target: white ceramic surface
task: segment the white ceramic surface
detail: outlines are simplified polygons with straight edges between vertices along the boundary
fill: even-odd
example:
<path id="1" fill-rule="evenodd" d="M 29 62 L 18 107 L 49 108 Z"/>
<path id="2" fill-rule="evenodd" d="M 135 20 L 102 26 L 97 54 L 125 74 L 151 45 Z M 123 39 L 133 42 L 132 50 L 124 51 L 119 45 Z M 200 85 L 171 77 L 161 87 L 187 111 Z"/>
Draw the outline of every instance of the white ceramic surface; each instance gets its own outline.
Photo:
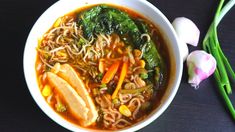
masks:
<path id="1" fill-rule="evenodd" d="M 168 43 L 167 43 L 171 50 L 171 57 L 175 62 L 175 68 L 175 72 L 174 77 L 171 77 L 171 83 L 170 87 L 168 87 L 159 107 L 154 110 L 146 119 L 128 128 L 123 129 L 118 131 L 129 132 L 138 130 L 149 124 L 160 116 L 166 109 L 172 101 L 178 89 L 181 80 L 183 64 L 182 58 L 180 54 L 176 35 L 170 23 L 167 19 L 158 9 L 148 2 L 144 0 L 60 0 L 53 5 L 44 12 L 37 21 L 32 28 L 27 40 L 25 47 L 23 62 L 24 66 L 24 72 L 27 84 L 30 92 L 33 98 L 41 109 L 47 115 L 53 120 L 62 126 L 72 131 L 79 131 L 79 132 L 91 130 L 84 128 L 78 126 L 67 121 L 57 114 L 53 110 L 46 102 L 42 96 L 39 89 L 37 84 L 35 67 L 36 55 L 36 48 L 38 43 L 38 39 L 51 27 L 57 18 L 62 16 L 80 7 L 86 6 L 92 4 L 104 3 L 124 6 L 136 11 L 152 21 L 155 24 L 159 27 Z M 92 131 L 97 131 L 96 129 Z"/>

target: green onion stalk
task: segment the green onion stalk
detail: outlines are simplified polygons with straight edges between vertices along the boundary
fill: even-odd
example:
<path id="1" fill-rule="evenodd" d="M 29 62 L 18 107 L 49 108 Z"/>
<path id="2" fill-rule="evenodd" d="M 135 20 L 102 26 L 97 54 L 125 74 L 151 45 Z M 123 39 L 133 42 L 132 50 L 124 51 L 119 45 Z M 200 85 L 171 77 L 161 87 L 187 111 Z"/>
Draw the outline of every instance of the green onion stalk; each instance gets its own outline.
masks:
<path id="1" fill-rule="evenodd" d="M 214 19 L 203 41 L 203 49 L 214 56 L 217 62 L 217 66 L 214 75 L 216 81 L 219 89 L 219 91 L 223 98 L 227 107 L 231 114 L 233 119 L 235 120 L 235 110 L 230 100 L 228 95 L 232 93 L 232 89 L 231 87 L 230 80 L 228 79 L 235 80 L 235 73 L 232 68 L 228 60 L 221 49 L 217 34 L 217 27 L 220 22 L 223 18 L 234 5 L 235 4 L 235 0 L 229 0 L 225 5 L 225 1 L 224 0 L 220 0 L 220 2 L 216 11 L 216 13 L 214 17 Z"/>

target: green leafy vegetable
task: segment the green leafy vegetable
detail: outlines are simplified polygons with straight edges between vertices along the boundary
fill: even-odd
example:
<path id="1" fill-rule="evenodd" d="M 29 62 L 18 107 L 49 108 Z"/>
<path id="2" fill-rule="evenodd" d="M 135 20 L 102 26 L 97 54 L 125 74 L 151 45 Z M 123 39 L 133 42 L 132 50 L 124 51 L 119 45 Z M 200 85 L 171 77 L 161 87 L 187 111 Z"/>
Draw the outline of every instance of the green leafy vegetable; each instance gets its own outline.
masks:
<path id="1" fill-rule="evenodd" d="M 147 69 L 151 69 L 157 66 L 160 66 L 161 63 L 163 63 L 161 60 L 160 56 L 157 50 L 153 41 L 149 41 L 149 42 L 144 43 L 146 44 L 141 45 L 141 48 L 139 49 L 143 49 L 143 58 L 146 60 L 147 64 L 146 62 Z"/>
<path id="2" fill-rule="evenodd" d="M 99 33 L 107 34 L 118 33 L 119 35 L 123 37 L 130 38 L 131 40 L 132 41 L 127 41 L 125 42 L 129 42 L 133 41 L 136 44 L 140 44 L 141 40 L 139 36 L 141 35 L 138 28 L 134 22 L 128 15 L 128 14 L 117 9 L 116 9 L 103 5 L 99 6 L 98 6 L 91 8 L 91 9 L 80 14 L 79 14 L 78 18 L 79 18 L 78 22 L 83 26 L 83 30 L 86 37 L 88 38 L 90 37 L 94 34 L 101 34 Z"/>
<path id="3" fill-rule="evenodd" d="M 142 39 L 142 41 L 141 45 L 137 45 L 137 43 L 135 46 L 140 49 L 143 53 L 143 58 L 146 60 L 147 64 L 147 68 L 150 69 L 154 68 L 154 67 L 158 66 L 162 63 L 164 62 L 162 61 L 160 56 L 154 43 L 152 39 L 143 41 L 145 39 Z M 141 33 L 141 34 L 145 34 L 150 36 L 149 30 L 147 24 L 143 21 L 139 19 L 134 21 L 136 22 L 135 23 L 137 24 L 138 28 Z M 142 37 L 140 36 L 139 36 L 140 38 Z"/>
<path id="4" fill-rule="evenodd" d="M 143 58 L 146 62 L 146 68 L 150 70 L 155 68 L 157 66 L 161 68 L 161 70 L 164 66 L 163 62 L 157 49 L 150 35 L 147 23 L 140 19 L 136 20 L 132 20 L 127 13 L 124 12 L 114 8 L 103 5 L 99 6 L 97 6 L 90 9 L 78 15 L 78 23 L 82 26 L 85 37 L 89 38 L 90 37 L 95 34 L 101 34 L 99 33 L 108 34 L 117 33 L 126 44 L 128 44 L 132 45 L 136 48 L 141 50 L 143 54 L 142 55 Z M 147 38 L 149 35 L 150 39 L 146 38 L 145 40 L 143 36 L 142 36 L 144 33 Z M 153 74 L 159 74 L 154 72 L 151 72 L 149 76 L 153 76 Z"/>
<path id="5" fill-rule="evenodd" d="M 144 91 L 148 91 L 146 90 L 154 88 L 153 87 L 153 85 L 151 84 L 148 85 L 140 88 L 134 89 L 123 89 L 119 91 L 123 94 L 138 94 Z"/>
<path id="6" fill-rule="evenodd" d="M 154 69 L 154 71 L 148 73 L 148 77 L 152 78 L 153 76 L 154 78 L 155 79 L 150 81 L 154 82 L 153 81 L 158 84 L 160 84 L 160 73 L 162 73 L 164 72 L 165 64 L 157 50 L 153 41 L 153 40 L 150 39 L 149 41 L 147 40 L 140 46 L 143 53 L 143 57 L 146 61 L 147 63 L 146 68 L 149 69 Z M 137 20 L 134 22 L 138 25 L 139 29 L 142 33 L 143 34 L 149 35 L 150 34 L 148 28 L 147 24 L 143 21 L 139 20 Z"/>
<path id="7" fill-rule="evenodd" d="M 220 0 L 219 6 L 218 7 L 213 21 L 203 41 L 203 49 L 214 56 L 217 62 L 217 67 L 214 74 L 215 79 L 216 79 L 220 94 L 221 94 L 233 118 L 235 121 L 235 110 L 228 96 L 228 94 L 230 94 L 233 92 L 232 91 L 228 75 L 231 75 L 231 77 L 234 81 L 235 79 L 235 74 L 230 64 L 224 54 L 220 46 L 220 45 L 217 34 L 217 27 L 219 23 L 228 11 L 234 6 L 235 2 L 235 0 L 230 0 L 224 7 L 224 0 Z"/>

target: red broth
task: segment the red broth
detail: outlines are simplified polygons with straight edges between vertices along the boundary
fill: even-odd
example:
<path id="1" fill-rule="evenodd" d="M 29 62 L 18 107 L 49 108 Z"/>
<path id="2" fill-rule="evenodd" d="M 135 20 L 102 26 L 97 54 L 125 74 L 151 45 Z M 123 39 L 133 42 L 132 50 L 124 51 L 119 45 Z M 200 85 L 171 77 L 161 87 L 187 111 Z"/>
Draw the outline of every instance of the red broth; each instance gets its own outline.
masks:
<path id="1" fill-rule="evenodd" d="M 165 64 L 163 70 L 161 83 L 151 94 L 149 98 L 147 97 L 150 95 L 144 95 L 144 91 L 139 95 L 143 96 L 145 101 L 149 103 L 148 109 L 144 110 L 139 110 L 139 111 L 135 119 L 130 119 L 122 115 L 122 118 L 126 120 L 131 124 L 124 127 L 130 126 L 146 118 L 151 111 L 158 107 L 167 87 L 169 86 L 169 76 L 176 71 L 172 71 L 169 50 L 164 39 L 162 34 L 157 26 L 153 24 L 146 18 L 140 14 L 130 9 L 123 7 L 111 5 L 107 5 L 120 10 L 127 13 L 131 19 L 135 20 L 136 19 L 140 19 L 147 23 L 152 33 L 150 36 L 156 45 L 157 49 L 161 56 L 164 64 Z M 35 67 L 37 75 L 38 85 L 42 92 L 45 85 L 49 85 L 51 90 L 52 96 L 48 100 L 49 96 L 45 97 L 45 101 L 51 100 L 49 104 L 53 110 L 65 119 L 70 122 L 77 125 L 81 126 L 80 120 L 75 117 L 69 110 L 69 108 L 61 95 L 49 84 L 47 79 L 45 73 L 52 69 L 47 65 L 46 65 L 44 61 L 47 61 L 48 64 L 54 66 L 55 62 L 50 63 L 50 59 L 46 58 L 49 56 L 43 56 L 44 62 L 40 57 L 41 52 L 38 50 L 38 55 L 36 60 Z M 72 58 L 70 58 L 65 62 L 61 62 L 61 64 L 67 63 L 71 65 L 75 69 L 77 73 L 83 80 L 84 84 L 86 84 L 86 88 L 94 102 L 97 110 L 98 110 L 102 107 L 96 102 L 95 98 L 98 95 L 94 95 L 93 91 L 102 84 L 100 82 L 92 78 L 86 71 L 86 74 L 83 70 L 79 69 Z M 112 55 L 110 55 L 110 58 L 101 58 L 105 60 L 105 68 L 106 66 L 105 73 L 108 69 L 115 61 L 124 59 L 122 58 L 129 55 L 125 54 L 127 46 L 122 40 L 114 47 L 112 45 L 103 49 L 107 51 L 112 51 Z M 102 121 L 102 113 L 99 112 L 99 116 L 96 122 L 89 126 L 88 127 L 92 129 L 122 129 L 120 128 L 111 128 L 105 127 Z M 77 21 L 77 17 L 79 13 L 89 9 L 94 6 L 88 6 L 71 12 L 62 17 L 73 18 L 73 21 Z M 56 109 L 56 104 L 57 102 L 56 97 L 60 98 L 61 103 L 66 106 L 66 111 L 62 112 L 58 112 Z M 113 85 L 107 84 L 108 89 L 112 89 L 108 86 L 115 88 L 119 79 L 119 73 L 121 72 L 121 68 L 119 68 L 118 71 L 112 80 L 114 83 Z M 44 37 L 43 39 L 39 41 L 38 48 L 42 48 L 46 49 L 48 38 Z M 111 43 L 115 43 L 115 40 L 118 39 L 117 34 L 111 34 Z M 141 65 L 140 59 L 136 59 L 135 62 L 139 64 L 132 65 L 132 67 L 137 67 Z M 112 94 L 113 90 L 104 93 L 109 99 Z M 96 59 L 94 67 L 89 68 L 91 69 L 94 68 L 98 69 L 98 63 L 99 59 Z M 47 34 L 56 27 L 52 26 L 46 34 Z M 68 58 L 68 55 L 66 49 L 64 52 Z M 113 109 L 118 111 L 118 107 Z M 129 66 L 131 67 L 131 62 L 129 62 Z M 132 68 L 129 72 L 133 72 Z M 133 113 L 134 111 L 129 108 Z M 55 24 L 59 22 L 57 21 Z"/>

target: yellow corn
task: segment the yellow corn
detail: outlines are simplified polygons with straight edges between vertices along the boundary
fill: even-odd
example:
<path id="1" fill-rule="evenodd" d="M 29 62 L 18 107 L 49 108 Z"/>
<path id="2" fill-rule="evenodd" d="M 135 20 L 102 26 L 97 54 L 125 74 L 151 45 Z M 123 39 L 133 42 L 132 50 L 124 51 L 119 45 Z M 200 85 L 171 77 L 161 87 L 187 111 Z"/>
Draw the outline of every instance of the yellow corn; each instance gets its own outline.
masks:
<path id="1" fill-rule="evenodd" d="M 123 50 L 122 52 L 121 48 L 118 48 L 117 50 L 119 54 L 123 54 Z"/>
<path id="2" fill-rule="evenodd" d="M 145 61 L 144 60 L 140 60 L 140 64 L 141 68 L 144 68 L 145 66 Z"/>
<path id="3" fill-rule="evenodd" d="M 68 58 L 67 53 L 63 52 L 56 52 L 56 56 L 57 55 L 61 57 L 67 58 L 67 56 Z"/>
<path id="4" fill-rule="evenodd" d="M 134 51 L 134 54 L 135 57 L 140 57 L 140 56 L 142 52 L 139 50 L 138 49 L 134 49 L 133 53 Z"/>
<path id="5" fill-rule="evenodd" d="M 99 59 L 99 63 L 98 68 L 101 73 L 104 73 L 104 69 L 105 71 L 104 66 L 104 62 L 100 60 Z"/>
<path id="6" fill-rule="evenodd" d="M 38 44 L 40 45 L 42 42 L 42 38 L 38 38 Z"/>
<path id="7" fill-rule="evenodd" d="M 121 105 L 119 108 L 119 112 L 123 115 L 127 117 L 130 117 L 131 116 L 131 112 L 127 106 L 125 105 Z"/>
<path id="8" fill-rule="evenodd" d="M 48 97 L 52 92 L 52 91 L 49 85 L 45 85 L 42 91 L 42 95 L 45 97 Z"/>
<path id="9" fill-rule="evenodd" d="M 61 18 L 58 18 L 54 24 L 54 25 L 52 26 L 57 27 L 59 26 L 61 22 Z"/>
<path id="10" fill-rule="evenodd" d="M 97 88 L 93 88 L 92 91 L 93 95 L 95 96 L 99 94 L 99 90 Z"/>
<path id="11" fill-rule="evenodd" d="M 55 73 L 56 75 L 60 70 L 60 63 L 56 63 L 52 69 L 51 68 L 51 72 Z"/>

